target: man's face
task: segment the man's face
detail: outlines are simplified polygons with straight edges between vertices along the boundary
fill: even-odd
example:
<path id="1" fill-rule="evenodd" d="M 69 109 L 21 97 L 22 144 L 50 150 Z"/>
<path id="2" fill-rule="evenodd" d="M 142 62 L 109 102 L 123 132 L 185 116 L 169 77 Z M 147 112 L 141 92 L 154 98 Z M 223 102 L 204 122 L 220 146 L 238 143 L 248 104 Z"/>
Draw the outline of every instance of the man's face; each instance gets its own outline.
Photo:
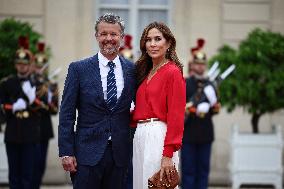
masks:
<path id="1" fill-rule="evenodd" d="M 43 74 L 41 72 L 42 66 L 36 65 L 34 63 L 33 68 L 33 72 L 37 74 Z"/>
<path id="2" fill-rule="evenodd" d="M 29 71 L 30 67 L 30 64 L 18 63 L 14 65 L 16 66 L 15 67 L 16 69 L 18 74 L 23 75 L 24 75 L 28 74 L 30 70 Z"/>
<path id="3" fill-rule="evenodd" d="M 113 56 L 118 54 L 121 40 L 122 40 L 121 28 L 119 24 L 118 23 L 114 24 L 103 22 L 102 22 L 98 24 L 98 31 L 96 34 L 96 38 L 98 42 L 100 49 L 101 53 L 105 56 Z"/>
<path id="4" fill-rule="evenodd" d="M 194 63 L 190 66 L 192 66 L 192 71 L 193 69 L 194 73 L 200 76 L 202 76 L 205 72 L 206 68 L 206 64 L 204 63 Z"/>

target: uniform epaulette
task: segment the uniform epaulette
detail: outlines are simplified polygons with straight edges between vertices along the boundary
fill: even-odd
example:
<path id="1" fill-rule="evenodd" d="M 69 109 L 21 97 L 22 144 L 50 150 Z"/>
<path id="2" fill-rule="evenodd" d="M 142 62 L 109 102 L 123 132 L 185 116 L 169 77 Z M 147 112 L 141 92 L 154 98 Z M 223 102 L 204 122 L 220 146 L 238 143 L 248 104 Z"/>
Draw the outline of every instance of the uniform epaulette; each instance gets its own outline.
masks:
<path id="1" fill-rule="evenodd" d="M 4 82 L 13 77 L 13 75 L 11 74 L 3 78 L 1 78 L 0 83 Z"/>

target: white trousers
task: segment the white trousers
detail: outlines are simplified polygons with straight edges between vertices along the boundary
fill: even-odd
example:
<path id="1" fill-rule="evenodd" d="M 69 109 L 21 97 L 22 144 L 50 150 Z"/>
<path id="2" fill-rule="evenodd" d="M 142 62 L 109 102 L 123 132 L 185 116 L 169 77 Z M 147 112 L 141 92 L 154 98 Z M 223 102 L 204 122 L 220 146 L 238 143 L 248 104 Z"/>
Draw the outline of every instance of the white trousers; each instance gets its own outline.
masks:
<path id="1" fill-rule="evenodd" d="M 155 122 L 139 123 L 137 126 L 134 137 L 133 142 L 133 189 L 148 189 L 148 180 L 152 175 L 160 170 L 161 166 L 161 162 L 163 150 L 165 135 L 166 135 L 167 127 L 165 123 L 160 121 L 153 121 Z M 175 165 L 178 170 L 179 157 L 178 159 L 178 152 L 174 152 L 173 158 L 172 159 Z"/>

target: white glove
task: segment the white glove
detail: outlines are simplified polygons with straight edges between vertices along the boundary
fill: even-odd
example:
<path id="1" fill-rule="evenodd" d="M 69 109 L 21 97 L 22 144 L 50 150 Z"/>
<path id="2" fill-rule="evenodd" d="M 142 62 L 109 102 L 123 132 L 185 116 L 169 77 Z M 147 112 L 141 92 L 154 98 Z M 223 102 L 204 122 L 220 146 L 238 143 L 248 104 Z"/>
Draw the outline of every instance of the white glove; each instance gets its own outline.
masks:
<path id="1" fill-rule="evenodd" d="M 36 89 L 35 85 L 34 87 L 31 86 L 30 81 L 25 81 L 22 86 L 23 91 L 28 98 L 29 100 L 29 104 L 32 104 L 34 101 L 36 97 Z"/>
<path id="2" fill-rule="evenodd" d="M 23 90 L 26 95 L 28 94 L 32 87 L 30 81 L 25 81 L 24 83 L 23 81 L 22 88 Z"/>
<path id="3" fill-rule="evenodd" d="M 52 98 L 53 94 L 49 89 L 48 91 L 48 104 L 52 102 Z"/>
<path id="4" fill-rule="evenodd" d="M 14 104 L 13 102 L 12 111 L 14 113 L 17 111 L 23 110 L 27 108 L 27 105 L 25 101 L 21 98 L 19 98 Z"/>
<path id="5" fill-rule="evenodd" d="M 201 114 L 205 114 L 209 112 L 210 106 L 210 104 L 206 102 L 203 102 L 197 105 L 197 110 L 196 111 L 197 115 Z"/>
<path id="6" fill-rule="evenodd" d="M 211 107 L 217 103 L 217 98 L 216 93 L 213 87 L 214 86 L 209 85 L 204 88 L 204 92 L 209 102 Z"/>

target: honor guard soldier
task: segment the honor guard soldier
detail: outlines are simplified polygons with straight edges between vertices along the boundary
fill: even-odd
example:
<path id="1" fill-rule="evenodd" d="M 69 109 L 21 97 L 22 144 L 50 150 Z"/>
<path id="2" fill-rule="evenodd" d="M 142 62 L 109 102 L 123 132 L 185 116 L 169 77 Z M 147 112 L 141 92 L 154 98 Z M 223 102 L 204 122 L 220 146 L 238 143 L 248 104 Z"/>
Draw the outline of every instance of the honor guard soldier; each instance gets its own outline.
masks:
<path id="1" fill-rule="evenodd" d="M 133 48 L 131 44 L 132 38 L 132 36 L 128 34 L 127 33 L 124 37 L 124 42 L 123 46 L 120 47 L 119 51 L 120 55 L 121 55 L 125 58 L 131 61 L 134 61 Z"/>
<path id="2" fill-rule="evenodd" d="M 9 185 L 10 189 L 32 189 L 34 180 L 34 172 L 40 134 L 39 119 L 37 112 L 33 109 L 38 106 L 35 104 L 36 94 L 36 89 L 30 79 L 30 66 L 33 60 L 33 56 L 29 49 L 28 37 L 19 37 L 19 48 L 16 52 L 15 61 L 15 66 L 17 73 L 16 75 L 9 76 L 2 81 L 0 85 L 0 103 L 4 110 L 6 118 L 6 122 L 4 142 L 5 142 L 8 161 L 9 175 Z"/>
<path id="3" fill-rule="evenodd" d="M 216 108 L 218 103 L 217 94 L 214 86 L 205 75 L 207 59 L 206 58 L 206 54 L 202 51 L 205 41 L 202 39 L 198 39 L 196 48 L 192 48 L 191 52 L 193 57 L 190 63 L 190 76 L 186 80 L 186 110 L 183 143 L 181 151 L 182 171 L 182 188 L 199 189 L 206 189 L 208 185 L 208 180 L 210 165 L 211 146 L 214 139 L 214 134 L 212 116 L 217 110 Z"/>
<path id="4" fill-rule="evenodd" d="M 37 170 L 38 172 L 35 177 L 36 180 L 34 189 L 39 189 L 42 181 L 46 166 L 47 155 L 49 140 L 54 137 L 53 127 L 52 124 L 51 115 L 56 115 L 58 111 L 58 86 L 56 82 L 53 82 L 48 79 L 48 57 L 45 51 L 45 43 L 41 42 L 37 44 L 37 52 L 35 55 L 34 62 L 33 75 L 33 79 L 36 84 L 36 103 L 39 105 L 37 110 L 40 115 L 40 148 L 38 156 L 38 161 L 39 165 Z"/>

